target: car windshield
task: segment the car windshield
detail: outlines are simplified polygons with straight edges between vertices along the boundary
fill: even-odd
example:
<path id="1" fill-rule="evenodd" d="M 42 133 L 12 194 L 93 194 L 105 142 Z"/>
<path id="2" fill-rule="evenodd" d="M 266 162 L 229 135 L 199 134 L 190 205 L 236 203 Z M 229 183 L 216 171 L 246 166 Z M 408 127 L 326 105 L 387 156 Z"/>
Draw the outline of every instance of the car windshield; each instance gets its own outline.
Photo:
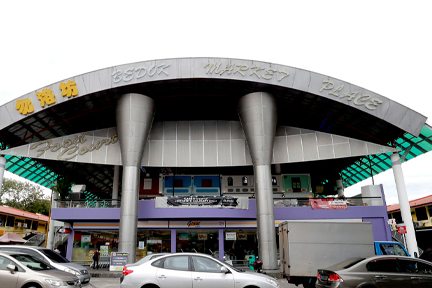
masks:
<path id="1" fill-rule="evenodd" d="M 69 263 L 70 261 L 59 254 L 49 249 L 40 249 L 39 251 L 42 253 L 52 261 L 56 263 Z"/>
<path id="2" fill-rule="evenodd" d="M 144 263 L 162 256 L 167 255 L 165 254 L 159 253 L 161 254 L 151 254 L 146 256 L 135 263 L 133 264 L 140 265 Z"/>
<path id="3" fill-rule="evenodd" d="M 393 255 L 404 256 L 408 256 L 401 246 L 398 245 L 393 243 L 389 243 L 391 244 L 380 244 L 380 248 L 383 255 Z"/>
<path id="4" fill-rule="evenodd" d="M 354 258 L 350 258 L 336 264 L 326 269 L 331 270 L 337 270 L 346 269 L 351 267 L 360 262 L 364 260 L 366 258 L 360 258 L 356 257 Z"/>
<path id="5" fill-rule="evenodd" d="M 37 258 L 30 255 L 22 254 L 15 254 L 17 255 L 10 255 L 18 261 L 23 265 L 32 270 L 39 271 L 56 269 L 48 264 L 49 263 L 44 262 Z"/>
<path id="6" fill-rule="evenodd" d="M 226 262 L 223 262 L 223 265 L 227 266 L 231 269 L 237 272 L 245 272 L 245 270 L 243 269 L 239 269 L 231 265 Z"/>

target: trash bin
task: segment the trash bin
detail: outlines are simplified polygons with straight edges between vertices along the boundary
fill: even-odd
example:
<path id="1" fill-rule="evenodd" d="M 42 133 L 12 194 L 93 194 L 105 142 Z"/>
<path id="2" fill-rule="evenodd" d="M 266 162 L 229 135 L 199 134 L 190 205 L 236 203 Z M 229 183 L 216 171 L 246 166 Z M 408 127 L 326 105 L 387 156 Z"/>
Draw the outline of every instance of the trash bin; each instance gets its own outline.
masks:
<path id="1" fill-rule="evenodd" d="M 250 270 L 254 270 L 254 269 L 253 265 L 256 260 L 256 256 L 254 255 L 249 255 L 249 268 Z"/>

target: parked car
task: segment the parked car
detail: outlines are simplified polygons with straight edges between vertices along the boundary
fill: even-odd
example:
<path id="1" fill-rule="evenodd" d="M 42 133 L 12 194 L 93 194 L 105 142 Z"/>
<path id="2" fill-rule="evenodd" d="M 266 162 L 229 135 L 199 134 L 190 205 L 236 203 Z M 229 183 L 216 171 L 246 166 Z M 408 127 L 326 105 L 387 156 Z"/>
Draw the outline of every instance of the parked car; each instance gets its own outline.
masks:
<path id="1" fill-rule="evenodd" d="M 160 257 L 165 255 L 169 255 L 172 253 L 154 253 L 147 255 L 138 261 L 132 264 L 128 264 L 129 267 L 134 266 L 138 266 L 142 264 L 158 257 Z"/>
<path id="2" fill-rule="evenodd" d="M 429 248 L 424 251 L 423 252 L 420 256 L 419 258 L 427 261 L 432 262 L 432 247 L 430 248 Z"/>
<path id="3" fill-rule="evenodd" d="M 41 260 L 33 256 L 24 253 L 14 252 L 0 252 L 0 286 L 10 288 L 32 288 L 37 287 L 44 288 L 48 288 L 64 286 L 71 287 L 82 287 L 81 283 L 77 277 L 69 273 L 61 271 Z"/>
<path id="4" fill-rule="evenodd" d="M 318 269 L 317 277 L 316 288 L 341 288 L 348 287 L 352 288 L 365 287 L 393 288 L 404 287 L 428 288 L 432 287 L 432 266 L 429 262 L 419 259 L 401 256 L 385 256 L 381 255 L 367 258 L 351 258 L 325 269 Z"/>
<path id="5" fill-rule="evenodd" d="M 209 255 L 197 253 L 173 253 L 151 259 L 139 265 L 126 265 L 123 270 L 123 274 L 120 279 L 120 288 L 131 288 L 150 287 L 175 288 L 179 287 L 184 288 L 198 288 L 203 287 L 207 288 L 242 287 L 278 288 L 279 284 L 273 277 L 248 270 L 244 270 L 238 269 L 216 259 Z"/>
<path id="6" fill-rule="evenodd" d="M 73 263 L 59 254 L 50 249 L 45 248 L 41 247 L 31 246 L 5 245 L 0 245 L 0 252 L 4 251 L 8 251 L 19 252 L 25 253 L 42 260 L 46 262 L 52 266 L 58 269 L 72 274 L 78 277 L 82 284 L 86 284 L 90 282 L 90 275 L 87 269 L 79 264 Z"/>

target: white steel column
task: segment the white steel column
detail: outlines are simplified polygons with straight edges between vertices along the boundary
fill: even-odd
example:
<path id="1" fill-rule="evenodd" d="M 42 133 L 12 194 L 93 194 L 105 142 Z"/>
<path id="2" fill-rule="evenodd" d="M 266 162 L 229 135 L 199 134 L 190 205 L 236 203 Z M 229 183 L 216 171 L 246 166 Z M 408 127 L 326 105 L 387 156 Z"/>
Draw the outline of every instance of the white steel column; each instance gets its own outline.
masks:
<path id="1" fill-rule="evenodd" d="M 0 156 L 0 190 L 1 192 L 3 180 L 5 168 L 6 162 L 6 158 Z"/>
<path id="2" fill-rule="evenodd" d="M 51 206 L 49 222 L 47 239 L 46 242 L 46 248 L 53 250 L 54 250 L 55 246 L 54 248 L 55 242 L 54 244 L 55 234 L 55 219 L 54 221 L 51 217 L 51 213 L 53 208 L 57 208 L 56 206 L 58 197 L 57 192 L 52 191 L 51 200 Z"/>
<path id="3" fill-rule="evenodd" d="M 119 252 L 129 252 L 128 264 L 136 261 L 138 209 L 138 199 L 141 161 L 143 156 L 145 147 L 153 121 L 155 106 L 153 99 L 140 94 L 130 93 L 121 96 L 117 104 L 116 118 L 117 122 L 117 130 L 119 139 L 123 169 L 122 182 L 122 190 L 119 231 Z"/>
<path id="4" fill-rule="evenodd" d="M 418 249 L 412 217 L 408 199 L 407 194 L 400 158 L 398 152 L 394 152 L 391 156 L 393 170 L 399 202 L 401 213 L 402 219 L 405 225 L 407 230 L 406 238 L 407 242 L 407 247 L 408 251 L 413 258 L 415 253 L 419 254 L 418 253 Z"/>
<path id="5" fill-rule="evenodd" d="M 336 180 L 336 183 L 338 196 L 342 197 L 343 195 L 344 197 L 344 192 L 343 183 L 341 179 L 337 179 L 339 180 Z"/>
<path id="6" fill-rule="evenodd" d="M 238 111 L 242 126 L 250 152 L 254 168 L 255 189 L 257 218 L 257 227 L 260 259 L 263 260 L 263 269 L 278 269 L 277 260 L 276 234 L 274 218 L 274 207 L 272 185 L 271 162 L 273 154 L 273 147 L 277 121 L 277 108 L 276 101 L 272 95 L 264 92 L 254 92 L 246 95 L 239 99 Z"/>
<path id="7" fill-rule="evenodd" d="M 119 165 L 114 165 L 113 185 L 112 194 L 112 204 L 113 206 L 117 205 L 118 194 L 119 178 Z"/>

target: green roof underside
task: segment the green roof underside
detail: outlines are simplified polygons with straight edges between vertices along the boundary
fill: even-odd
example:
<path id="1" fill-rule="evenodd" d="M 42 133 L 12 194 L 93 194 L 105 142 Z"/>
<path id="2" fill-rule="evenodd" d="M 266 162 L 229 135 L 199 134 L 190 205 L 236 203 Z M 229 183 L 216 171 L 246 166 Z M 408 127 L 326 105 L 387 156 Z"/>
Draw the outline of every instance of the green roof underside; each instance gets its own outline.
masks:
<path id="1" fill-rule="evenodd" d="M 12 156 L 8 155 L 3 155 L 7 159 L 6 164 L 6 170 L 14 174 L 36 183 L 46 187 L 50 188 L 56 183 L 57 175 L 41 164 L 34 161 L 30 158 Z"/>
<path id="2" fill-rule="evenodd" d="M 392 168 L 390 156 L 393 153 L 386 153 L 366 156 L 355 162 L 351 165 L 341 171 L 342 178 L 344 182 L 344 186 L 348 187 L 387 170 Z M 56 183 L 57 178 L 57 174 L 47 168 L 41 164 L 29 158 L 6 155 L 4 156 L 7 160 L 6 165 L 6 170 L 14 174 L 41 185 L 50 188 Z M 402 162 L 410 160 L 432 150 L 432 127 L 427 124 L 425 124 L 419 136 L 415 137 L 409 133 L 405 133 L 402 137 L 398 138 L 393 144 L 402 151 L 399 152 Z"/>
<path id="3" fill-rule="evenodd" d="M 371 177 L 392 168 L 391 160 L 390 157 L 392 153 L 385 153 L 381 154 L 371 155 L 362 158 L 350 166 L 341 171 L 341 174 L 344 182 L 344 186 L 348 187 Z M 409 133 L 405 133 L 402 137 L 398 138 L 393 144 L 397 148 L 402 150 L 399 153 L 402 162 L 405 162 L 432 150 L 432 127 L 427 124 L 425 124 L 419 136 L 415 137 Z"/>

